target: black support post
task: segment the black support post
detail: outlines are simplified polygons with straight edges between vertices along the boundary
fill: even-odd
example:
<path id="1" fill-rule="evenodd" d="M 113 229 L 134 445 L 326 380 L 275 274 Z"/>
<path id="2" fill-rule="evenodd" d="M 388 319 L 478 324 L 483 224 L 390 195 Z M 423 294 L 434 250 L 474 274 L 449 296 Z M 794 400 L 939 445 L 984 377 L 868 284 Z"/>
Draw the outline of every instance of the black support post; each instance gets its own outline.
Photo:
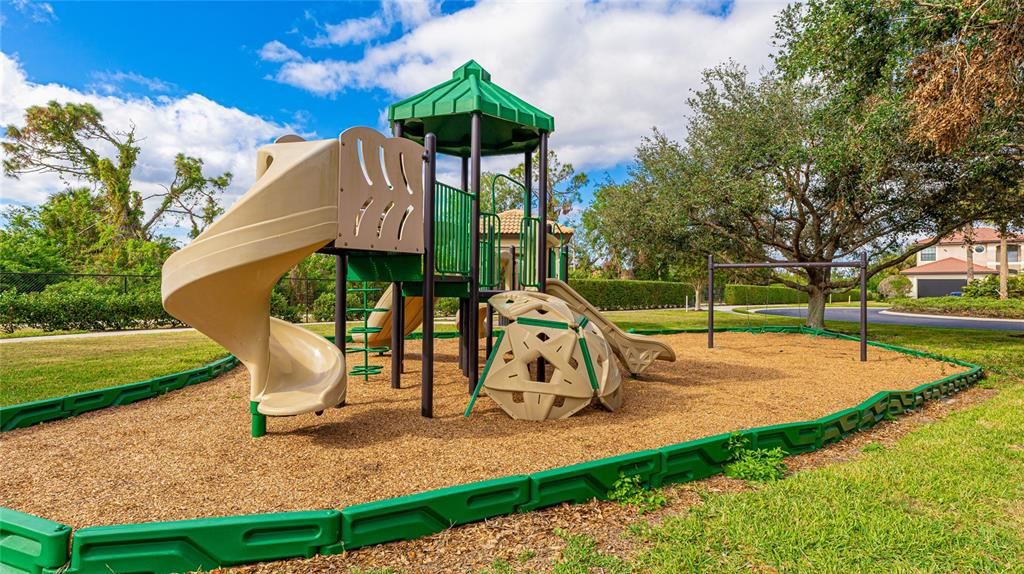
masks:
<path id="1" fill-rule="evenodd" d="M 867 362 L 867 339 L 868 335 L 867 316 L 867 274 L 868 260 L 866 252 L 862 252 L 860 259 L 860 361 Z"/>
<path id="2" fill-rule="evenodd" d="M 708 254 L 707 298 L 708 320 L 708 348 L 714 348 L 714 270 L 715 266 L 713 254 Z"/>
<path id="3" fill-rule="evenodd" d="M 482 117 L 478 111 L 471 115 L 471 136 L 470 181 L 472 195 L 471 210 L 471 267 L 467 324 L 468 346 L 468 393 L 472 394 L 476 390 L 479 374 L 478 366 L 479 358 L 479 324 L 478 317 L 479 299 L 480 249 L 481 143 L 481 129 Z"/>
<path id="4" fill-rule="evenodd" d="M 547 219 L 546 219 L 548 203 L 548 135 L 545 131 L 540 133 L 539 157 L 538 202 L 538 215 L 540 222 L 537 259 L 539 291 L 545 293 L 548 273 Z"/>
<path id="5" fill-rule="evenodd" d="M 404 322 L 403 311 L 404 303 L 402 295 L 402 288 L 400 282 L 392 282 L 391 320 L 391 386 L 396 389 L 401 388 L 402 358 L 402 348 L 404 337 Z"/>
<path id="6" fill-rule="evenodd" d="M 539 146 L 538 208 L 539 226 L 539 235 L 537 243 L 537 266 L 538 292 L 545 293 L 548 273 L 547 217 L 548 197 L 548 132 L 541 132 Z M 546 367 L 543 357 L 537 359 L 537 381 L 546 381 Z"/>
<path id="7" fill-rule="evenodd" d="M 433 414 L 434 296 L 435 263 L 434 242 L 434 223 L 436 168 L 436 136 L 429 132 L 425 137 L 426 172 L 424 176 L 425 191 L 424 198 L 424 249 L 423 272 L 423 324 L 422 329 L 423 335 L 421 357 L 422 366 L 421 401 L 421 415 L 431 419 Z"/>
<path id="8" fill-rule="evenodd" d="M 335 323 L 334 327 L 335 343 L 344 356 L 346 345 L 345 341 L 346 337 L 347 291 L 346 279 L 347 275 L 347 254 L 341 253 L 336 256 L 335 319 Z"/>

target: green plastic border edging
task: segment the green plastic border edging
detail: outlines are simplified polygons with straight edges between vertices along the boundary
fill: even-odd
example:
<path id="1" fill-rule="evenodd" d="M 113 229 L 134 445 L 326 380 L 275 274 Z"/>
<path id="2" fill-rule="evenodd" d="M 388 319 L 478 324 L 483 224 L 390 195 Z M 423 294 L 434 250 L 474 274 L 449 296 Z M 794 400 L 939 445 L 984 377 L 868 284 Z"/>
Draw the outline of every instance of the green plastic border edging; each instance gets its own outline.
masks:
<path id="1" fill-rule="evenodd" d="M 0 432 L 6 432 L 44 422 L 58 420 L 109 407 L 124 405 L 151 398 L 189 386 L 208 381 L 233 368 L 239 363 L 238 359 L 231 355 L 197 368 L 154 378 L 144 381 L 25 403 L 0 407 Z"/>
<path id="2" fill-rule="evenodd" d="M 115 406 L 120 406 L 156 397 L 171 391 L 211 380 L 237 366 L 241 362 L 231 354 L 201 367 L 137 382 L 30 402 L 0 407 L 0 432 L 7 432 L 41 423 L 65 419 L 88 412 Z M 441 331 L 434 334 L 434 339 L 449 339 L 458 337 L 458 331 Z M 422 332 L 408 335 L 405 340 L 422 340 Z M 325 336 L 328 340 L 333 342 L 334 336 Z"/>
<path id="3" fill-rule="evenodd" d="M 562 503 L 580 503 L 594 498 L 605 499 L 619 476 L 639 476 L 643 484 L 653 487 L 705 478 L 720 473 L 730 457 L 726 444 L 734 434 L 722 434 L 653 449 L 620 455 L 525 475 L 518 475 L 439 489 L 335 510 L 256 515 L 83 528 L 74 532 L 68 553 L 67 540 L 68 527 L 0 507 L 0 531 L 4 532 L 0 564 L 21 572 L 53 572 L 70 560 L 68 573 L 105 573 L 132 565 L 132 570 L 158 573 L 207 569 L 221 566 L 338 552 L 398 540 L 409 540 L 440 532 L 450 527 L 492 517 L 533 510 Z M 749 440 L 752 449 L 781 447 L 790 454 L 813 451 L 917 407 L 927 401 L 957 392 L 983 378 L 982 367 L 929 353 L 878 343 L 869 343 L 875 347 L 956 364 L 969 370 L 906 390 L 880 392 L 858 405 L 814 420 L 748 429 L 737 432 Z M 848 335 L 799 327 L 719 328 L 723 331 L 793 333 L 857 340 Z M 17 556 L 7 550 L 10 543 L 24 549 Z M 706 332 L 702 330 L 678 329 L 657 333 Z"/>
<path id="4" fill-rule="evenodd" d="M 41 574 L 44 569 L 54 569 L 62 567 L 68 560 L 68 544 L 72 529 L 65 525 L 0 506 L 0 571 L 37 574 Z"/>

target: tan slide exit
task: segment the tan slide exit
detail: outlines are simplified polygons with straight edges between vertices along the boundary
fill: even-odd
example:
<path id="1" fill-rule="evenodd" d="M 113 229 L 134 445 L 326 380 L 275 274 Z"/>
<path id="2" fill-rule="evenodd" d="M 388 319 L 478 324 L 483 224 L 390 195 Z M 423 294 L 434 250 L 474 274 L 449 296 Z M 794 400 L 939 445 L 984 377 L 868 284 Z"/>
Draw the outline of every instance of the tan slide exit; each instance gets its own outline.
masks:
<path id="1" fill-rule="evenodd" d="M 295 415 L 335 407 L 345 400 L 347 382 L 344 355 L 333 343 L 299 326 L 270 317 L 270 291 L 284 272 L 338 236 L 338 202 L 339 140 L 303 142 L 295 138 L 261 148 L 257 155 L 257 181 L 247 193 L 191 243 L 170 256 L 163 267 L 162 298 L 167 311 L 224 346 L 246 366 L 251 376 L 250 400 L 257 403 L 259 412 L 266 415 Z"/>
<path id="2" fill-rule="evenodd" d="M 375 309 L 386 309 L 382 311 L 373 311 L 367 319 L 367 326 L 382 329 L 378 332 L 367 334 L 358 333 L 352 334 L 353 342 L 365 342 L 366 346 L 374 347 L 391 346 L 391 341 L 393 314 L 391 309 L 393 300 L 392 290 L 394 286 L 389 286 L 383 293 L 375 305 Z M 407 296 L 403 298 L 404 304 L 404 319 L 405 325 L 404 336 L 411 334 L 422 324 L 423 316 L 423 297 Z"/>
<path id="3" fill-rule="evenodd" d="M 647 336 L 626 333 L 604 317 L 597 309 L 567 284 L 557 279 L 547 279 L 546 292 L 565 301 L 573 311 L 586 316 L 588 320 L 596 324 L 611 345 L 614 352 L 632 375 L 640 374 L 656 360 L 674 362 L 676 358 L 674 350 L 667 344 Z"/>

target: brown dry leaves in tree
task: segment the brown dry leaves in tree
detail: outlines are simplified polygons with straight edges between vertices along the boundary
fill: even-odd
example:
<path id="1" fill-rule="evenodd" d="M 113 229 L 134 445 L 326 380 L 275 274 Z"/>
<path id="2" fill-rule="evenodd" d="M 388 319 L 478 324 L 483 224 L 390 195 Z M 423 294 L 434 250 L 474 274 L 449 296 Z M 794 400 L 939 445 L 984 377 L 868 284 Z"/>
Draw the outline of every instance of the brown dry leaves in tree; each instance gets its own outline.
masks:
<path id="1" fill-rule="evenodd" d="M 938 44 L 916 56 L 910 68 L 910 75 L 914 85 L 910 98 L 915 110 L 911 136 L 918 140 L 933 143 L 939 152 L 947 153 L 961 147 L 989 114 L 1013 114 L 1024 102 L 1024 13 L 1018 0 L 963 0 L 949 6 L 918 1 L 925 19 L 935 21 L 945 20 L 952 9 L 970 15 L 949 40 Z M 1012 139 L 1004 144 L 1015 159 L 1024 159 L 1024 143 Z"/>

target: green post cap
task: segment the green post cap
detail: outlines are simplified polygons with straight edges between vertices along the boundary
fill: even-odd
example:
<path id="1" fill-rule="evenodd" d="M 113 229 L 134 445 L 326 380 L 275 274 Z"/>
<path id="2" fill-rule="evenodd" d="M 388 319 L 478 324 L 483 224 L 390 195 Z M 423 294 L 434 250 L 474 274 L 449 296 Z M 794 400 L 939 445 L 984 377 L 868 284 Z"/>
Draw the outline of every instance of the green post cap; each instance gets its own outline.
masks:
<path id="1" fill-rule="evenodd" d="M 439 152 L 460 157 L 468 157 L 470 152 L 470 117 L 474 112 L 482 115 L 482 138 L 481 153 L 485 156 L 515 154 L 531 151 L 538 145 L 541 131 L 551 133 L 554 129 L 554 118 L 492 82 L 490 73 L 474 60 L 470 60 L 452 72 L 452 78 L 434 87 L 389 106 L 388 115 L 390 121 L 403 123 L 403 137 L 422 143 L 426 133 L 436 133 Z"/>

